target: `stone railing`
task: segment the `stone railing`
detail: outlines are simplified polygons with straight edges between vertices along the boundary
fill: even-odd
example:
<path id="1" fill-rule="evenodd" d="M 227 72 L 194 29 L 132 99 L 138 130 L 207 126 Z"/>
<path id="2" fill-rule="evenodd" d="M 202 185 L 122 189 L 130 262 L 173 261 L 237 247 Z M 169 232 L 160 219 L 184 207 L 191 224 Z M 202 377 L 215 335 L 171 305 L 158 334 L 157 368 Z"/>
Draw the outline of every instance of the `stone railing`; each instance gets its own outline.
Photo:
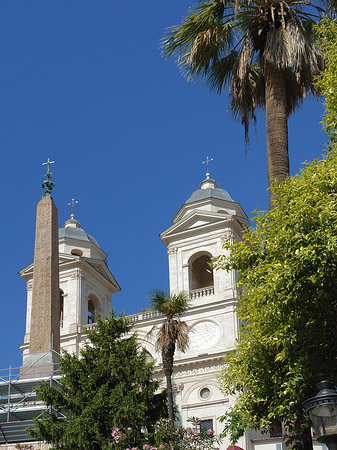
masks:
<path id="1" fill-rule="evenodd" d="M 146 310 L 142 312 L 134 315 L 130 315 L 126 317 L 132 322 L 136 322 L 148 319 L 152 319 L 163 316 L 162 315 L 162 313 L 158 311 L 156 311 Z"/>
<path id="2" fill-rule="evenodd" d="M 210 287 L 206 287 L 199 289 L 191 290 L 189 293 L 189 297 L 191 300 L 211 295 L 214 295 L 214 286 L 208 286 Z"/>
<path id="3" fill-rule="evenodd" d="M 90 329 L 95 328 L 97 324 L 94 322 L 95 323 L 87 324 L 83 325 L 83 326 L 82 328 L 87 330 Z"/>

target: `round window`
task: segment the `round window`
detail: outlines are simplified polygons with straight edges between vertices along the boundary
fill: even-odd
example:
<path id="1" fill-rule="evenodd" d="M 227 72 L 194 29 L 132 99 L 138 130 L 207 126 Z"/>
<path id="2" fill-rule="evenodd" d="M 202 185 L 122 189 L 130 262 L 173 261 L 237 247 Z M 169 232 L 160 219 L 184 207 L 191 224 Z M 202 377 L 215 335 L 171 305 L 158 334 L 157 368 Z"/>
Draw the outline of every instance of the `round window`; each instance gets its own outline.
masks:
<path id="1" fill-rule="evenodd" d="M 209 388 L 202 388 L 200 392 L 200 397 L 204 400 L 208 399 L 210 396 L 210 392 Z"/>

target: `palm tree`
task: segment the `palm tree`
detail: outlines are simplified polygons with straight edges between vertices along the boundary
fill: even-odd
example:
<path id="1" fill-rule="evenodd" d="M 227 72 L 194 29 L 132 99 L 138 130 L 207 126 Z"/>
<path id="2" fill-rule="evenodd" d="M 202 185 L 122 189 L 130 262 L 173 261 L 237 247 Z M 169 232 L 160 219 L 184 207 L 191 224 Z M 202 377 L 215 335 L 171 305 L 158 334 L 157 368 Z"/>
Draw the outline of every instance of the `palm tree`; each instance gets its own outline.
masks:
<path id="1" fill-rule="evenodd" d="M 173 361 L 176 348 L 183 352 L 188 348 L 188 334 L 189 328 L 187 324 L 179 319 L 189 306 L 189 299 L 186 293 L 181 293 L 178 295 L 171 295 L 166 292 L 158 290 L 152 290 L 149 297 L 152 309 L 161 312 L 165 318 L 157 333 L 156 347 L 161 353 L 164 372 L 166 378 L 167 386 L 168 412 L 170 420 L 174 420 L 173 398 L 172 385 Z"/>
<path id="2" fill-rule="evenodd" d="M 178 55 L 179 66 L 188 79 L 203 78 L 210 89 L 220 94 L 228 82 L 230 89 L 230 102 L 229 109 L 235 117 L 240 117 L 245 128 L 246 148 L 249 143 L 248 131 L 250 122 L 256 120 L 255 112 L 256 108 L 266 108 L 267 162 L 269 188 L 275 180 L 279 183 L 285 180 L 289 174 L 288 139 L 287 117 L 300 105 L 308 93 L 316 97 L 320 94 L 314 83 L 315 78 L 323 67 L 322 57 L 314 45 L 315 37 L 313 26 L 318 15 L 324 11 L 307 0 L 200 0 L 193 6 L 181 25 L 171 28 L 164 40 L 163 53 L 167 55 Z M 269 206 L 273 207 L 273 196 L 270 188 L 269 193 Z"/>

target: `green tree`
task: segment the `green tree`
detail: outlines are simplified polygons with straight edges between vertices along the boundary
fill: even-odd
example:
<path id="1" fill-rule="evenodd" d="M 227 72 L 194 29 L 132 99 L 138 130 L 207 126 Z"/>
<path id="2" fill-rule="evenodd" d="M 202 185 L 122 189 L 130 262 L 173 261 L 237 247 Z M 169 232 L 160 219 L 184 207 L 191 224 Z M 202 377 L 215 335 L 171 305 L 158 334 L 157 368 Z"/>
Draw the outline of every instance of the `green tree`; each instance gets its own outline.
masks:
<path id="1" fill-rule="evenodd" d="M 243 241 L 225 247 L 231 252 L 229 257 L 222 256 L 216 262 L 217 268 L 237 271 L 239 275 L 239 286 L 242 290 L 238 312 L 242 325 L 237 348 L 225 358 L 225 367 L 220 379 L 224 393 L 237 395 L 233 408 L 225 415 L 226 431 L 234 441 L 248 428 L 269 428 L 280 419 L 284 425 L 283 432 L 284 448 L 309 448 L 312 444 L 304 442 L 309 423 L 302 410 L 302 400 L 316 394 L 315 385 L 322 379 L 337 380 L 337 343 L 335 336 L 337 317 L 337 151 L 333 146 L 325 159 L 315 161 L 304 169 L 300 175 L 288 179 L 275 189 L 278 196 L 277 205 L 271 212 L 258 214 L 255 219 L 256 226 L 245 233 Z"/>
<path id="2" fill-rule="evenodd" d="M 323 124 L 330 138 L 329 151 L 325 159 L 313 162 L 299 175 L 286 181 L 283 186 L 276 188 L 279 198 L 275 210 L 255 216 L 256 226 L 245 234 L 243 242 L 225 246 L 232 253 L 229 258 L 221 257 L 215 262 L 218 268 L 238 271 L 242 293 L 238 312 L 242 325 L 237 349 L 228 355 L 221 381 L 225 393 L 237 395 L 234 407 L 225 415 L 226 431 L 234 442 L 248 428 L 269 428 L 280 419 L 295 426 L 300 434 L 298 441 L 294 441 L 284 433 L 284 447 L 304 448 L 302 429 L 308 423 L 300 405 L 304 399 L 316 394 L 315 384 L 322 379 L 337 380 L 335 325 L 337 318 L 337 281 L 336 272 L 337 234 L 336 230 L 337 220 L 337 148 L 336 136 L 337 114 L 337 26 L 335 22 L 325 19 L 317 27 L 320 38 L 319 45 L 325 59 L 327 68 L 321 75 L 318 83 L 326 99 L 326 111 Z"/>
<path id="3" fill-rule="evenodd" d="M 112 311 L 111 317 L 104 321 L 98 318 L 95 327 L 87 330 L 87 342 L 81 350 L 79 357 L 65 352 L 60 358 L 60 368 L 63 375 L 58 388 L 52 387 L 47 383 L 42 383 L 38 390 L 38 396 L 49 408 L 41 419 L 37 419 L 31 435 L 40 440 L 56 443 L 58 449 L 69 450 L 102 450 L 111 448 L 111 433 L 114 428 L 130 427 L 130 441 L 136 444 L 142 441 L 141 427 L 150 427 L 159 417 L 153 417 L 153 405 L 158 382 L 153 380 L 153 365 L 146 363 L 145 351 L 140 348 L 135 334 L 131 334 L 131 325 L 124 316 L 116 317 Z"/>
<path id="4" fill-rule="evenodd" d="M 327 69 L 320 75 L 317 84 L 322 91 L 325 97 L 325 107 L 326 109 L 323 122 L 324 128 L 330 138 L 332 145 L 336 144 L 337 138 L 337 26 L 336 22 L 328 19 L 325 19 L 318 24 L 317 29 L 319 36 L 319 47 L 325 59 Z"/>
<path id="5" fill-rule="evenodd" d="M 163 46 L 165 55 L 178 55 L 178 63 L 182 71 L 189 79 L 203 78 L 210 89 L 220 94 L 226 85 L 230 86 L 230 103 L 229 108 L 233 115 L 240 118 L 245 127 L 246 147 L 248 143 L 248 131 L 250 122 L 256 120 L 255 112 L 256 108 L 266 108 L 267 157 L 268 183 L 270 187 L 274 179 L 281 183 L 289 176 L 288 132 L 287 119 L 309 94 L 318 97 L 319 91 L 313 81 L 322 68 L 322 59 L 314 44 L 313 26 L 318 13 L 323 10 L 309 1 L 287 0 L 200 0 L 193 6 L 181 25 L 172 28 L 164 40 Z M 269 206 L 273 207 L 273 191 L 269 189 Z"/>
<path id="6" fill-rule="evenodd" d="M 181 293 L 178 295 L 170 295 L 169 293 L 159 290 L 152 290 L 149 296 L 153 310 L 161 312 L 165 318 L 157 333 L 156 347 L 161 353 L 164 372 L 167 384 L 167 394 L 169 419 L 174 421 L 174 408 L 172 386 L 172 379 L 174 356 L 176 348 L 183 352 L 188 348 L 188 332 L 189 328 L 185 322 L 178 319 L 187 309 L 189 305 L 189 300 L 186 293 Z"/>

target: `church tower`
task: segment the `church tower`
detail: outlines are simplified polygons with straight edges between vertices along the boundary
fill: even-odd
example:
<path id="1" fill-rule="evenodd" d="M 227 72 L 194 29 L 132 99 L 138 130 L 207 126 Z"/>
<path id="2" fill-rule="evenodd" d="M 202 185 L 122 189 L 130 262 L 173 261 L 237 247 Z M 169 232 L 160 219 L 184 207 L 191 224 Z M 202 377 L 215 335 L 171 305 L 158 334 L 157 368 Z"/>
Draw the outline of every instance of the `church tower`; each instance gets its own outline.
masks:
<path id="1" fill-rule="evenodd" d="M 54 226 L 56 234 L 53 241 L 56 246 L 54 253 L 56 260 L 55 268 L 57 280 L 56 294 L 58 311 L 54 316 L 58 318 L 57 330 L 59 334 L 59 347 L 54 351 L 59 352 L 60 348 L 76 355 L 85 339 L 86 329 L 94 324 L 96 312 L 103 318 L 109 316 L 111 309 L 111 294 L 119 291 L 120 287 L 107 265 L 107 255 L 99 245 L 95 238 L 84 231 L 72 212 L 70 219 L 66 221 L 63 228 L 58 229 L 57 224 Z M 34 294 L 36 287 L 36 259 L 32 263 L 20 271 L 20 275 L 27 281 L 27 298 L 26 331 L 23 344 L 20 346 L 23 352 L 23 358 L 26 362 L 31 350 L 32 344 L 37 328 L 35 324 L 38 313 L 34 305 Z M 50 279 L 49 273 L 42 277 L 48 283 Z M 78 203 L 73 199 L 71 205 Z"/>
<path id="2" fill-rule="evenodd" d="M 188 293 L 191 301 L 191 306 L 183 318 L 190 327 L 189 336 L 190 346 L 186 353 L 177 353 L 175 357 L 174 382 L 176 389 L 176 397 L 182 423 L 186 426 L 190 417 L 200 417 L 203 428 L 211 428 L 218 434 L 222 432 L 223 424 L 218 423 L 218 417 L 224 414 L 231 402 L 230 398 L 225 398 L 219 389 L 217 378 L 222 369 L 224 354 L 235 348 L 238 331 L 238 320 L 236 314 L 237 297 L 236 276 L 235 271 L 213 270 L 210 264 L 212 260 L 225 252 L 222 247 L 224 240 L 240 240 L 244 229 L 250 226 L 247 217 L 240 205 L 232 199 L 228 192 L 220 188 L 207 169 L 206 178 L 201 182 L 200 186 L 182 206 L 173 219 L 173 225 L 159 235 L 168 249 L 170 288 L 171 295 L 184 291 Z M 229 442 L 224 442 L 222 448 L 226 448 Z M 243 441 L 238 444 L 246 448 Z"/>
<path id="3" fill-rule="evenodd" d="M 169 262 L 170 292 L 175 294 L 184 291 L 189 293 L 194 306 L 212 302 L 230 300 L 236 297 L 236 282 L 234 273 L 219 271 L 214 272 L 210 266 L 211 259 L 223 253 L 222 245 L 224 240 L 240 239 L 244 228 L 250 226 L 247 217 L 239 204 L 233 201 L 227 191 L 218 188 L 218 184 L 212 178 L 207 170 L 206 177 L 200 185 L 200 189 L 196 190 L 180 209 L 173 219 L 173 225 L 159 236 L 168 248 Z"/>
<path id="4" fill-rule="evenodd" d="M 236 274 L 222 270 L 214 271 L 209 263 L 214 258 L 224 253 L 222 246 L 225 239 L 241 239 L 243 231 L 249 224 L 247 217 L 240 205 L 232 199 L 227 191 L 220 189 L 207 170 L 206 177 L 199 187 L 181 207 L 173 219 L 173 224 L 160 234 L 160 238 L 167 247 L 169 263 L 170 293 L 175 294 L 185 291 L 191 300 L 191 305 L 182 318 L 190 328 L 189 335 L 189 347 L 185 353 L 176 352 L 174 358 L 173 384 L 179 419 L 183 426 L 189 426 L 188 418 L 200 417 L 202 428 L 213 429 L 216 434 L 222 433 L 223 425 L 218 420 L 231 403 L 231 399 L 225 398 L 219 388 L 217 378 L 222 369 L 225 354 L 235 348 L 238 333 Z M 158 377 L 163 377 L 161 355 L 155 350 L 155 339 L 149 338 L 149 331 L 160 326 L 162 319 L 158 313 L 144 310 L 141 314 L 135 315 L 131 318 L 141 343 L 156 362 L 156 372 Z M 226 440 L 221 448 L 226 448 L 230 443 Z M 238 444 L 246 448 L 243 440 Z"/>

